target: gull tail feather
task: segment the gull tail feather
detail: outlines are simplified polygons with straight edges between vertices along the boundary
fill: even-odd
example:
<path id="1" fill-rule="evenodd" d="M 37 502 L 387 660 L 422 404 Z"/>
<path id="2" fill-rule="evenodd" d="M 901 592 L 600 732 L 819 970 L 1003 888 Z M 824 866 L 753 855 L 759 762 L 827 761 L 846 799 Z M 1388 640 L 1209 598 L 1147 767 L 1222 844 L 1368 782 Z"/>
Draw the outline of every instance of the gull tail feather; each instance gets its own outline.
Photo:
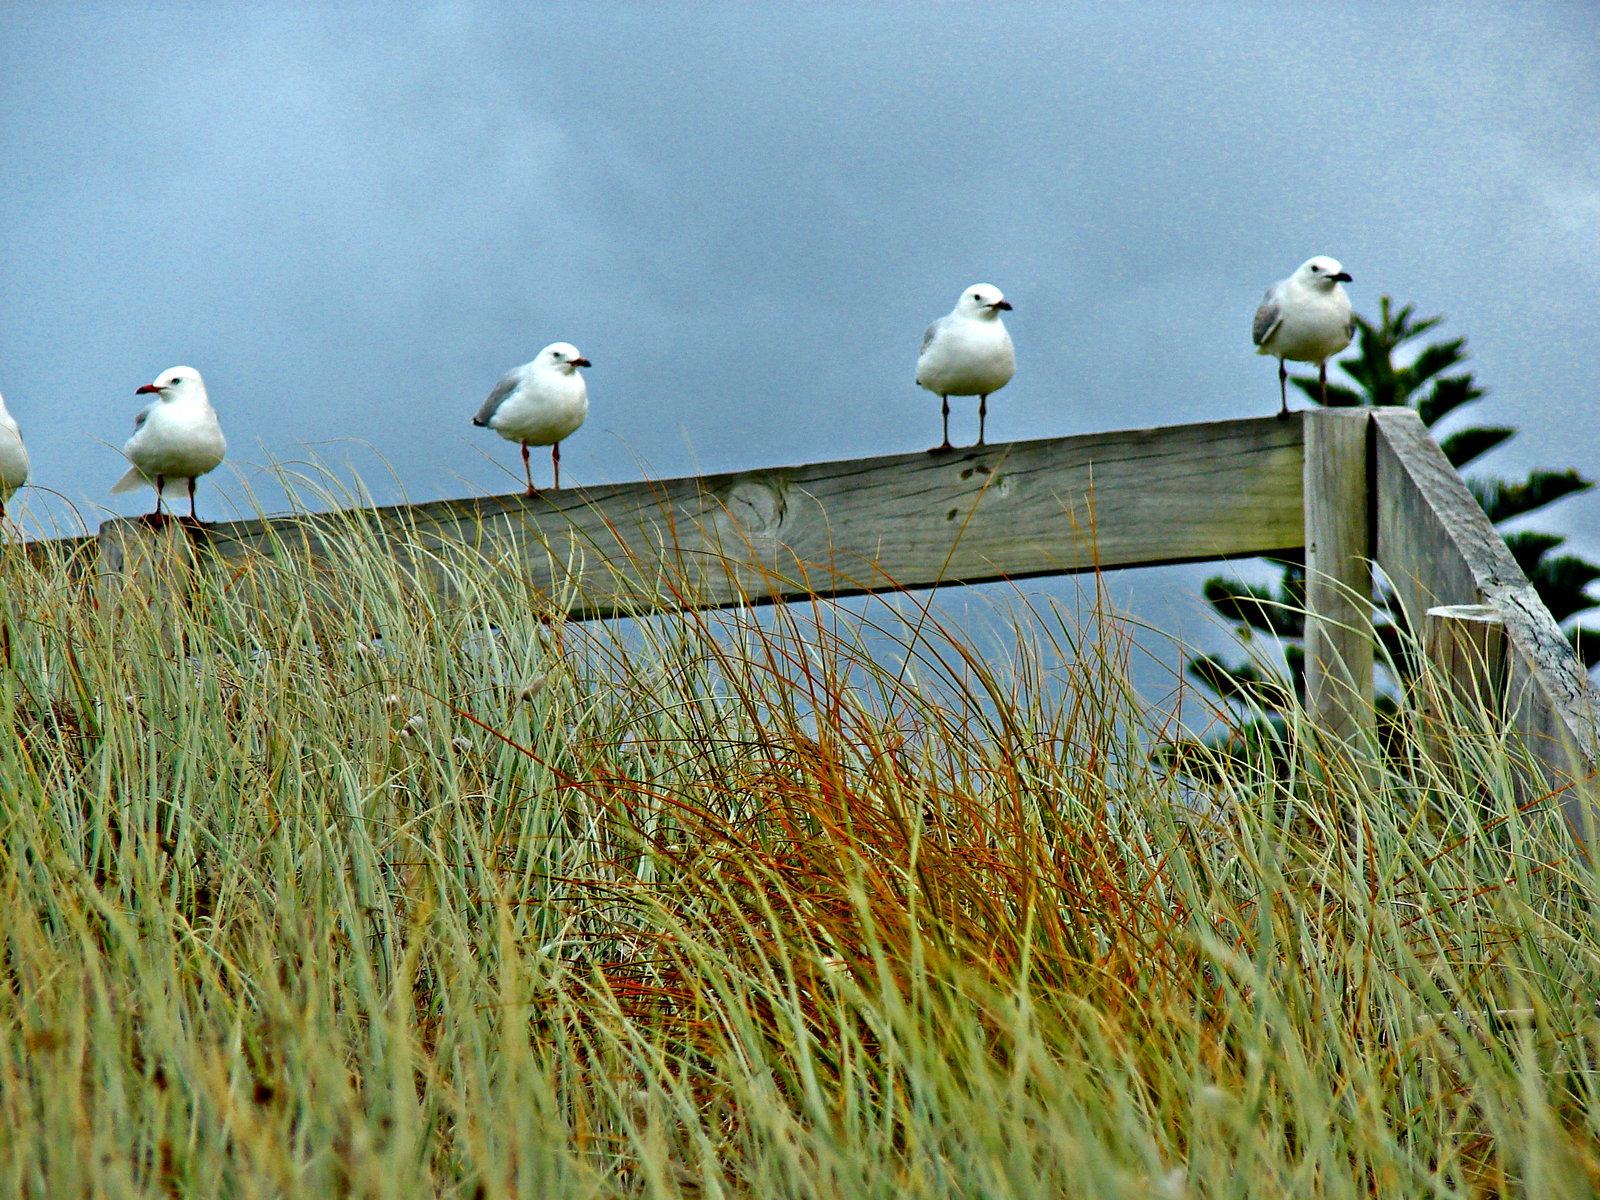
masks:
<path id="1" fill-rule="evenodd" d="M 138 490 L 144 487 L 155 487 L 155 477 L 142 473 L 137 467 L 129 469 L 110 489 L 111 494 L 121 494 Z M 180 475 L 163 479 L 162 495 L 167 498 L 185 498 L 188 494 L 189 479 Z"/>
<path id="2" fill-rule="evenodd" d="M 154 485 L 154 480 L 141 473 L 137 467 L 129 469 L 110 489 L 110 494 L 121 494 L 134 491 L 142 487 Z"/>

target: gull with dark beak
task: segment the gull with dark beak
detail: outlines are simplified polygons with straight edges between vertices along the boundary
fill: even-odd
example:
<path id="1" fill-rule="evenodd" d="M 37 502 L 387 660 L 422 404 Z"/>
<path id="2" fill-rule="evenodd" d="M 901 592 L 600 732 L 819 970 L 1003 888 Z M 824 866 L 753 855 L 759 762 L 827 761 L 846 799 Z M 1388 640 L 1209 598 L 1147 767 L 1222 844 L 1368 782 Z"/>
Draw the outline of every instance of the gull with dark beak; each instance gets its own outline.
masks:
<path id="1" fill-rule="evenodd" d="M 952 451 L 948 427 L 950 395 L 980 397 L 978 446 L 984 445 L 987 397 L 1007 384 L 1015 374 L 1014 346 L 999 314 L 1012 308 L 998 289 L 985 283 L 966 288 L 951 313 L 934 321 L 925 332 L 917 365 L 916 384 L 942 397 L 943 441 L 932 453 Z"/>
<path id="2" fill-rule="evenodd" d="M 478 427 L 487 426 L 505 439 L 520 443 L 529 497 L 537 494 L 531 478 L 529 447 L 551 445 L 555 489 L 559 489 L 559 444 L 582 425 L 588 413 L 587 385 L 577 369 L 591 365 L 572 344 L 559 341 L 543 348 L 534 360 L 507 373 L 497 383 L 471 422 Z"/>
<path id="3" fill-rule="evenodd" d="M 196 480 L 219 465 L 226 453 L 226 442 L 199 371 L 180 365 L 164 372 L 153 382 L 137 389 L 137 394 L 152 394 L 156 398 L 136 416 L 133 434 L 124 446 L 124 453 L 132 465 L 127 473 L 110 488 L 113 494 L 127 493 L 147 484 L 157 490 L 156 509 L 148 518 L 158 524 L 163 518 L 161 506 L 162 494 L 181 495 L 186 489 L 190 505 L 190 520 L 198 524 L 195 508 Z"/>
<path id="4" fill-rule="evenodd" d="M 1356 330 L 1349 299 L 1341 284 L 1352 280 L 1337 260 L 1322 255 L 1307 260 L 1290 276 L 1269 288 L 1254 317 L 1253 338 L 1258 354 L 1276 356 L 1279 360 L 1281 416 L 1287 416 L 1285 360 L 1318 364 L 1323 404 L 1326 404 L 1326 361 L 1348 347 Z"/>

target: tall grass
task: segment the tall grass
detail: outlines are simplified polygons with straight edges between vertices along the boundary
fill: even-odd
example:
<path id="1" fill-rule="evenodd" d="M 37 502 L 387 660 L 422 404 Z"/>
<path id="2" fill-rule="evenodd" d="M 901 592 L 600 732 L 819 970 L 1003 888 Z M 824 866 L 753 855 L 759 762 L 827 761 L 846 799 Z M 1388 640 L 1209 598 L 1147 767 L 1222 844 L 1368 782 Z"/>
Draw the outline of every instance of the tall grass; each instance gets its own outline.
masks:
<path id="1" fill-rule="evenodd" d="M 980 650 L 906 598 L 850 616 L 823 603 L 581 624 L 556 620 L 512 570 L 459 550 L 447 602 L 414 586 L 359 515 L 339 519 L 351 552 L 312 567 L 286 548 L 273 566 L 101 598 L 84 564 L 8 553 L 2 573 L 10 662 L 0 685 L 0 940 L 0 1192 L 25 1197 L 1580 1196 L 1600 1191 L 1600 951 L 1594 874 L 1556 812 L 1482 713 L 1406 714 L 1431 752 L 1402 765 L 1356 762 L 1300 729 L 1288 762 L 1169 762 L 1128 678 L 1131 635 L 1112 612 L 1013 607 L 1007 651 Z"/>

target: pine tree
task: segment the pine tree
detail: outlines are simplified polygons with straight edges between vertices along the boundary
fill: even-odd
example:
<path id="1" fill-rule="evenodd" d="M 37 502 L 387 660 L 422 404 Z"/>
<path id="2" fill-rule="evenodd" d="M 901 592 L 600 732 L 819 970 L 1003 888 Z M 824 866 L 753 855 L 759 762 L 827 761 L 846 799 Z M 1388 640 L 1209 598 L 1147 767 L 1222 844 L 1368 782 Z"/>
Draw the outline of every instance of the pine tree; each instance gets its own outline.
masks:
<path id="1" fill-rule="evenodd" d="M 1304 697 L 1304 637 L 1305 571 L 1303 554 L 1272 560 L 1282 575 L 1269 586 L 1248 585 L 1222 576 L 1207 580 L 1205 599 L 1247 639 L 1259 631 L 1282 643 L 1288 675 L 1265 671 L 1249 662 L 1231 663 L 1216 655 L 1192 658 L 1186 665 L 1190 675 L 1222 699 L 1239 703 L 1262 715 L 1246 735 L 1272 739 L 1282 732 L 1282 711 L 1292 696 Z M 1396 352 L 1440 324 L 1443 317 L 1413 318 L 1414 306 L 1394 308 L 1391 298 L 1383 295 L 1376 324 L 1357 316 L 1358 351 L 1337 364 L 1356 386 L 1327 385 L 1328 407 L 1405 406 L 1413 408 L 1429 428 L 1487 394 L 1462 367 L 1468 358 L 1463 337 L 1427 343 L 1408 364 L 1396 362 Z M 1565 540 L 1560 535 L 1523 531 L 1505 535 L 1511 552 L 1588 667 L 1600 663 L 1600 629 L 1579 624 L 1572 619 L 1600 607 L 1586 587 L 1600 577 L 1600 567 L 1575 555 L 1555 553 Z M 1594 485 L 1575 470 L 1535 470 L 1520 482 L 1471 476 L 1465 482 L 1497 527 Z M 1516 435 L 1516 429 L 1502 426 L 1475 426 L 1460 429 L 1439 439 L 1446 457 L 1459 471 Z M 1380 595 L 1377 633 L 1394 662 L 1404 665 L 1405 652 L 1398 607 Z M 1322 391 L 1316 378 L 1294 376 L 1293 383 L 1316 405 Z"/>

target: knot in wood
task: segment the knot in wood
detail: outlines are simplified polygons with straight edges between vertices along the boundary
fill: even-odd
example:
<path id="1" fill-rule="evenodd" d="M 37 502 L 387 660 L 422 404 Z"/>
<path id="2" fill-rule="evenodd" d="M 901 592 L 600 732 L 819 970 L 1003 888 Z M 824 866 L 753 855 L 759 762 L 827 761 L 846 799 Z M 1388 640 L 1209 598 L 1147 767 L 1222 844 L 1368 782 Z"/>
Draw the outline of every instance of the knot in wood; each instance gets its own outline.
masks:
<path id="1" fill-rule="evenodd" d="M 786 512 L 786 501 L 779 483 L 753 480 L 741 480 L 736 482 L 719 498 L 721 509 L 717 516 L 717 526 L 727 532 L 734 532 L 753 541 L 771 541 L 776 540 Z"/>

